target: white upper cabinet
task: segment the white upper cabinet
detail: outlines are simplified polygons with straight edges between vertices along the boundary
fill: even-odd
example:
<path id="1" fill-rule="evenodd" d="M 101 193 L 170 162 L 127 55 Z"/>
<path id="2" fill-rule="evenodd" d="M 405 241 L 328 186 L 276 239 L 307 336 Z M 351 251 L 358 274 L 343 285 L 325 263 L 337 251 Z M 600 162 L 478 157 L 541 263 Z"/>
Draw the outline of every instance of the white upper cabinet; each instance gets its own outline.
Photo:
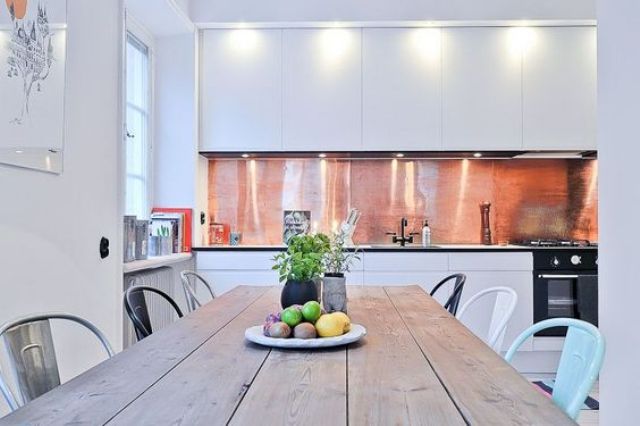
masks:
<path id="1" fill-rule="evenodd" d="M 276 29 L 255 30 L 251 29 L 234 29 L 232 30 L 206 30 L 202 32 L 200 80 L 201 84 L 200 151 L 280 151 L 282 147 L 282 30 Z"/>
<path id="2" fill-rule="evenodd" d="M 543 27 L 529 29 L 523 63 L 523 90 L 524 148 L 537 150 L 574 149 L 583 150 L 596 149 L 596 98 L 597 86 L 596 27 Z"/>
<path id="3" fill-rule="evenodd" d="M 445 28 L 342 28 L 202 30 L 200 68 L 200 150 L 217 152 L 304 151 L 398 151 L 585 150 L 596 149 L 596 27 L 449 27 Z"/>
<path id="4" fill-rule="evenodd" d="M 286 151 L 346 151 L 362 149 L 362 104 L 361 29 L 332 28 L 330 29 L 288 29 L 283 31 L 283 83 L 284 87 L 283 104 L 284 117 L 283 128 L 283 146 Z"/>
<path id="5" fill-rule="evenodd" d="M 405 29 L 391 28 L 368 29 L 364 28 L 363 33 L 363 145 L 365 150 L 380 150 L 384 151 L 401 150 L 438 150 L 442 149 L 441 132 L 442 120 L 441 30 L 436 28 L 421 28 Z"/>
<path id="6" fill-rule="evenodd" d="M 442 28 L 443 82 L 443 149 L 448 150 L 522 150 L 522 95 L 521 91 L 522 57 L 513 28 L 504 28 L 475 27 L 473 28 Z"/>

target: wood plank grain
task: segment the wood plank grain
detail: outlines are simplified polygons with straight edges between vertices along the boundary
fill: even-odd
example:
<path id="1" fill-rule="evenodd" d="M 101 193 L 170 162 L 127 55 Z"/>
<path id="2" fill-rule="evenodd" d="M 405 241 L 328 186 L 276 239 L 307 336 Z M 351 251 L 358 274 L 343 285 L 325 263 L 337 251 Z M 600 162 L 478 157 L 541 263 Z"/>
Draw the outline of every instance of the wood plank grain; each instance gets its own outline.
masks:
<path id="1" fill-rule="evenodd" d="M 259 424 L 270 425 L 343 425 L 347 424 L 346 363 L 346 348 L 310 351 L 272 350 L 266 361 L 229 424 L 237 425 Z"/>
<path id="2" fill-rule="evenodd" d="M 419 313 L 423 319 L 454 318 L 438 301 L 431 297 L 425 299 L 423 296 L 428 293 L 418 285 L 410 285 L 412 286 L 383 287 L 389 296 L 398 295 L 415 295 L 421 299 L 421 303 L 420 308 L 422 309 Z"/>
<path id="3" fill-rule="evenodd" d="M 262 323 L 269 312 L 276 312 L 280 309 L 279 298 L 281 287 L 275 287 L 266 293 L 197 350 L 183 362 L 164 377 L 113 419 L 109 424 L 118 425 L 147 425 L 170 424 L 199 425 L 226 424 L 246 392 L 270 351 L 270 349 L 245 342 L 244 333 L 246 328 Z"/>
<path id="4" fill-rule="evenodd" d="M 349 287 L 349 313 L 353 322 L 364 325 L 369 333 L 364 340 L 348 347 L 349 424 L 386 425 L 396 424 L 445 425 L 465 425 L 464 420 L 446 392 L 382 287 Z"/>
<path id="5" fill-rule="evenodd" d="M 513 425 L 576 425 L 552 401 L 535 390 L 532 385 L 498 355 L 454 318 L 425 319 L 425 315 L 434 307 L 430 296 L 413 292 L 404 293 L 396 288 L 385 288 L 392 302 L 441 381 L 446 388 L 467 422 L 471 424 L 486 425 L 508 424 Z M 445 310 L 438 305 L 437 309 Z"/>
<path id="6" fill-rule="evenodd" d="M 238 287 L 204 306 L 200 309 L 138 343 L 81 375 L 51 391 L 11 414 L 0 419 L 0 425 L 26 424 L 31 425 L 51 425 L 66 424 L 86 425 L 103 424 L 143 393 L 153 384 L 177 365 L 196 349 L 243 311 L 267 291 L 267 287 Z"/>

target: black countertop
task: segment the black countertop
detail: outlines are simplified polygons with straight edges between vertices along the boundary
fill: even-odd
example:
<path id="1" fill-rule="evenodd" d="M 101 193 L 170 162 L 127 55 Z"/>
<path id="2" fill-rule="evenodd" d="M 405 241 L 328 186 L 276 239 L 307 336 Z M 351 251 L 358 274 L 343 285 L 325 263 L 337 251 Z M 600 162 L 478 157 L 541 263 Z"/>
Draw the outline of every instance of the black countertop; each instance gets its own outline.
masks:
<path id="1" fill-rule="evenodd" d="M 470 244 L 449 244 L 435 245 L 428 247 L 423 247 L 420 245 L 412 245 L 401 247 L 398 245 L 363 245 L 358 246 L 362 252 L 388 252 L 392 253 L 401 252 L 531 252 L 541 250 L 597 250 L 597 247 L 535 247 L 512 245 L 492 245 Z M 195 252 L 241 251 L 285 251 L 286 245 L 241 245 L 237 246 L 223 245 L 216 245 L 214 246 L 204 246 L 191 248 Z"/>

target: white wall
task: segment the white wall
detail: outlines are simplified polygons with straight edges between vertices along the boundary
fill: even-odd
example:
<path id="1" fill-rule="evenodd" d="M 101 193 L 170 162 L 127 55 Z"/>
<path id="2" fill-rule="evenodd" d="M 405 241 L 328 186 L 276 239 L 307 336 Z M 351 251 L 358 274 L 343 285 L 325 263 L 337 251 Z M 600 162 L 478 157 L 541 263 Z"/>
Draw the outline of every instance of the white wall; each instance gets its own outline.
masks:
<path id="1" fill-rule="evenodd" d="M 638 139 L 638 122 L 640 115 L 640 48 L 637 43 L 640 38 L 640 3 L 636 0 L 600 0 L 598 6 L 598 99 L 600 210 L 600 258 L 599 267 L 600 285 L 600 326 L 607 340 L 608 348 L 600 382 L 601 406 L 601 425 L 629 425 L 638 423 L 638 402 L 640 398 L 640 334 L 638 330 L 637 310 L 640 299 L 640 275 L 637 270 L 640 229 L 638 225 L 638 212 L 640 208 L 640 169 L 638 163 L 640 156 L 640 143 Z"/>
<path id="2" fill-rule="evenodd" d="M 194 245 L 200 245 L 199 232 L 199 200 L 203 195 L 196 193 L 203 184 L 198 181 L 200 168 L 207 164 L 198 161 L 197 132 L 197 69 L 196 65 L 197 39 L 193 33 L 157 38 L 155 46 L 155 90 L 154 161 L 154 206 L 171 207 L 194 208 Z"/>
<path id="3" fill-rule="evenodd" d="M 14 317 L 40 311 L 66 311 L 85 317 L 105 332 L 115 347 L 119 347 L 121 338 L 121 252 L 119 194 L 118 190 L 120 157 L 120 110 L 121 8 L 119 0 L 88 1 L 82 0 L 68 0 L 68 52 L 66 102 L 66 137 L 64 147 L 64 173 L 58 176 L 0 166 L 0 323 Z M 103 359 L 97 347 L 79 345 L 77 336 L 72 341 L 65 328 L 58 346 L 64 378 L 70 377 Z M 102 261 L 99 256 L 98 247 L 102 235 L 111 240 L 111 255 Z M 0 416 L 4 409 L 0 404 Z"/>
<path id="4" fill-rule="evenodd" d="M 189 207 L 195 204 L 195 172 L 197 146 L 195 132 L 195 56 L 194 35 L 188 34 L 156 39 L 155 62 L 155 85 L 154 94 L 155 100 L 154 151 L 154 205 L 168 207 Z"/>
<path id="5" fill-rule="evenodd" d="M 596 0 L 408 0 L 253 0 L 216 1 L 206 0 L 190 0 L 190 15 L 193 22 L 200 23 L 210 22 L 311 21 L 385 21 L 408 20 L 461 20 L 558 19 L 594 19 Z"/>

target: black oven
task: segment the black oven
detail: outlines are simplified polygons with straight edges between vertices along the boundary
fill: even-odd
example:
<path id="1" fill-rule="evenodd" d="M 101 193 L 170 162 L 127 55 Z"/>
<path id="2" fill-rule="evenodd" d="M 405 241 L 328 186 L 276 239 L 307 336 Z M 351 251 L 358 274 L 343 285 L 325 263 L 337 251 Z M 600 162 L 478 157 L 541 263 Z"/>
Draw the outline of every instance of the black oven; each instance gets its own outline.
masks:
<path id="1" fill-rule="evenodd" d="M 597 265 L 597 249 L 570 249 L 541 249 L 534 251 L 534 322 L 539 322 L 547 319 L 563 317 L 583 320 L 598 326 L 598 288 Z M 535 336 L 566 336 L 566 327 L 557 327 L 538 332 Z"/>

